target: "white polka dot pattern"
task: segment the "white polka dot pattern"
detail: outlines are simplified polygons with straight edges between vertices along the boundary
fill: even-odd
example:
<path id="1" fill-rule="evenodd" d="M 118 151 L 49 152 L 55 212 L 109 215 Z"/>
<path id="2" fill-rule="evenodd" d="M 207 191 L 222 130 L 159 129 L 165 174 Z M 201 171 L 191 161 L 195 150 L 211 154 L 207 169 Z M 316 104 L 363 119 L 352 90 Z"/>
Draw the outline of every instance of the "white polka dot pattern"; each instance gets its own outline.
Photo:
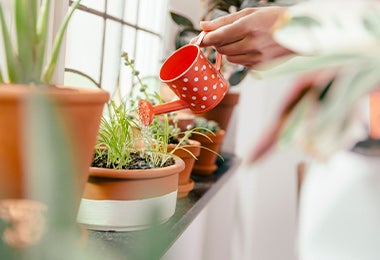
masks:
<path id="1" fill-rule="evenodd" d="M 191 110 L 198 114 L 209 110 L 216 106 L 223 98 L 228 89 L 228 83 L 217 69 L 212 65 L 208 59 L 204 57 L 200 50 L 198 53 L 198 58 L 194 57 L 195 60 L 191 63 L 190 67 L 184 68 L 184 72 L 174 79 L 166 82 L 181 100 L 185 102 Z"/>

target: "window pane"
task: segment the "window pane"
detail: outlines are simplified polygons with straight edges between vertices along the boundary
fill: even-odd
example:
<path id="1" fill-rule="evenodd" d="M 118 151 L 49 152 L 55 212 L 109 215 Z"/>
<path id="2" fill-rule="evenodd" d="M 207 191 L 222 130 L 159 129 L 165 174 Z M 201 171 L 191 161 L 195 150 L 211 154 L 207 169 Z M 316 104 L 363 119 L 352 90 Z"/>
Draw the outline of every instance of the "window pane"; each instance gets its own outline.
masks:
<path id="1" fill-rule="evenodd" d="M 142 27 L 142 28 L 150 30 L 160 34 L 163 28 L 164 22 L 166 18 L 167 10 L 167 0 L 154 0 L 156 1 L 148 0 L 140 0 L 139 15 L 138 26 Z"/>
<path id="2" fill-rule="evenodd" d="M 135 49 L 136 29 L 127 26 L 123 26 L 123 35 L 122 50 L 123 52 L 127 52 L 130 58 L 130 59 L 134 59 L 135 55 Z M 133 79 L 130 68 L 124 65 L 123 61 L 121 65 L 119 80 L 119 84 L 122 97 L 123 96 L 125 96 L 129 95 L 132 83 L 133 83 Z"/>
<path id="3" fill-rule="evenodd" d="M 139 0 L 125 0 L 125 1 L 124 20 L 129 23 L 136 25 L 137 21 L 137 17 L 139 2 Z"/>
<path id="4" fill-rule="evenodd" d="M 158 73 L 159 69 L 160 56 L 161 52 L 160 53 L 161 47 L 161 41 L 159 37 L 155 35 L 150 34 L 143 31 L 139 31 L 137 37 L 136 45 L 140 48 L 136 48 L 136 53 L 135 58 L 136 62 L 136 66 L 140 72 L 144 75 L 155 75 Z"/>
<path id="5" fill-rule="evenodd" d="M 107 1 L 107 13 L 112 16 L 116 17 L 120 19 L 122 19 L 124 14 L 123 12 L 124 10 L 125 1 L 123 0 L 109 0 L 111 1 Z"/>
<path id="6" fill-rule="evenodd" d="M 77 70 L 81 73 L 87 75 L 95 81 L 95 85 L 101 85 L 104 89 L 112 94 L 119 90 L 122 98 L 128 95 L 136 79 L 131 73 L 131 69 L 125 65 L 121 57 L 122 52 L 127 52 L 130 58 L 135 60 L 135 67 L 140 73 L 141 78 L 152 77 L 156 83 L 161 63 L 163 48 L 162 34 L 164 30 L 165 20 L 168 16 L 167 0 L 104 0 L 100 1 L 86 0 L 81 3 L 81 7 L 75 12 L 68 29 L 66 60 L 66 68 Z M 80 80 L 68 73 L 66 80 L 78 80 L 78 84 L 83 84 L 89 80 Z M 155 86 L 149 80 L 149 87 L 156 90 Z M 108 12 L 103 15 L 100 11 Z M 107 4 L 106 11 L 103 5 Z"/>
<path id="7" fill-rule="evenodd" d="M 102 18 L 90 14 L 79 10 L 74 13 L 67 32 L 68 37 L 66 53 L 66 67 L 72 69 L 78 70 L 86 74 L 92 78 L 98 81 L 100 77 L 100 72 L 102 52 L 102 41 L 103 27 L 104 23 Z"/>
<path id="8" fill-rule="evenodd" d="M 98 11 L 103 12 L 105 11 L 105 0 L 82 0 L 81 3 L 81 5 L 86 6 L 86 7 L 94 9 Z M 111 0 L 114 1 L 116 0 Z"/>
<path id="9" fill-rule="evenodd" d="M 102 76 L 102 88 L 112 93 L 117 85 L 120 64 L 121 58 L 121 42 L 122 26 L 120 23 L 109 20 L 107 20 L 106 25 L 106 33 L 104 51 L 103 67 Z"/>

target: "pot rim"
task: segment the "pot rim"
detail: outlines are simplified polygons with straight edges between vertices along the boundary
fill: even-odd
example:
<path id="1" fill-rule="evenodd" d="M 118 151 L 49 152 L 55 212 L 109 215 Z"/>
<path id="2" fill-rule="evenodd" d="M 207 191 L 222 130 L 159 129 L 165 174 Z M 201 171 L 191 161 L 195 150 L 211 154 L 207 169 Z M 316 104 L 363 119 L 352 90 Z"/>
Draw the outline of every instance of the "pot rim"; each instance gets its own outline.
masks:
<path id="1" fill-rule="evenodd" d="M 46 95 L 51 98 L 58 102 L 72 103 L 83 102 L 84 97 L 80 94 L 85 94 L 88 101 L 88 103 L 95 103 L 108 101 L 109 97 L 109 93 L 103 89 L 97 88 L 92 88 L 74 87 L 62 85 L 53 85 L 49 87 L 41 88 L 43 87 L 36 87 L 32 85 L 22 84 L 16 84 L 0 83 L 0 96 L 3 101 L 10 100 L 8 101 L 19 100 L 25 98 L 29 96 L 33 93 L 40 93 Z M 63 101 L 62 102 L 61 97 L 63 97 L 67 100 Z"/>

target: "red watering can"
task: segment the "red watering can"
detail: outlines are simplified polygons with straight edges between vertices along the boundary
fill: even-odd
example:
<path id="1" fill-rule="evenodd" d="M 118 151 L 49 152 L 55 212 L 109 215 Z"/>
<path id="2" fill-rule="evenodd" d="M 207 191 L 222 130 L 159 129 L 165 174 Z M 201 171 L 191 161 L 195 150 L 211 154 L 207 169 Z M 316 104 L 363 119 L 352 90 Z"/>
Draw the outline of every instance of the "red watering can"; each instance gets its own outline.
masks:
<path id="1" fill-rule="evenodd" d="M 166 83 L 179 99 L 174 101 L 153 106 L 146 100 L 139 100 L 138 111 L 141 123 L 146 126 L 152 122 L 154 115 L 166 113 L 189 108 L 196 114 L 207 112 L 216 106 L 224 97 L 228 90 L 229 85 L 227 81 L 220 72 L 221 62 L 221 54 L 217 52 L 215 66 L 205 57 L 199 46 L 206 33 L 202 31 L 197 38 L 195 44 L 189 44 L 175 51 L 163 64 L 160 70 L 160 80 L 164 83 Z"/>

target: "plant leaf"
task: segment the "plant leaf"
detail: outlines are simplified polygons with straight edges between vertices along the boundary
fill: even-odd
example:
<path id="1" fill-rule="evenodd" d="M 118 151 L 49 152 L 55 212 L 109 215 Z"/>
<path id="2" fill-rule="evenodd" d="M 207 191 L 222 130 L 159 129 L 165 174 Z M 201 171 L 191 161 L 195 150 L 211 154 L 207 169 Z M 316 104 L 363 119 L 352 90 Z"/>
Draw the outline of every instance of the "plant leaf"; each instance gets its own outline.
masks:
<path id="1" fill-rule="evenodd" d="M 36 31 L 36 27 L 37 1 L 33 0 L 14 0 L 15 16 L 15 21 L 17 40 L 17 54 L 19 58 L 19 65 L 22 71 L 22 76 L 21 81 L 25 83 L 32 82 L 39 82 L 39 75 L 34 74 L 33 71 L 35 69 L 34 62 L 35 49 L 37 38 Z"/>
<path id="2" fill-rule="evenodd" d="M 191 20 L 184 16 L 171 11 L 170 14 L 173 21 L 177 24 L 186 28 L 194 28 L 194 26 Z"/>
<path id="3" fill-rule="evenodd" d="M 51 2 L 50 0 L 42 0 L 42 1 L 39 12 L 39 16 L 37 22 L 37 35 L 38 47 L 36 51 L 36 70 L 39 76 L 43 73 L 42 72 L 43 63 L 45 58 L 47 41 L 47 37 L 49 26 L 49 14 Z"/>
<path id="4" fill-rule="evenodd" d="M 50 59 L 46 67 L 42 76 L 42 81 L 46 83 L 50 83 L 54 73 L 59 54 L 63 39 L 63 37 L 67 28 L 69 21 L 71 18 L 75 10 L 79 5 L 81 1 L 82 0 L 78 0 L 72 4 L 69 11 L 65 17 L 57 34 L 54 41 L 52 54 Z"/>
<path id="5" fill-rule="evenodd" d="M 249 68 L 244 67 L 242 68 L 237 68 L 231 75 L 228 80 L 230 85 L 231 86 L 235 86 L 239 84 L 247 75 L 249 71 Z"/>
<path id="6" fill-rule="evenodd" d="M 3 11 L 2 5 L 0 3 L 0 24 L 2 32 L 4 48 L 5 53 L 6 57 L 7 69 L 8 75 L 8 79 L 10 82 L 14 82 L 18 80 L 19 78 L 19 68 L 17 58 L 14 52 L 13 47 L 8 29 L 8 27 L 6 23 Z"/>
<path id="7" fill-rule="evenodd" d="M 372 9 L 367 9 L 363 14 L 363 24 L 364 26 L 370 33 L 374 35 L 378 38 L 380 38 L 380 22 L 379 13 L 376 11 Z"/>
<path id="8" fill-rule="evenodd" d="M 77 200 L 79 197 L 77 178 L 78 170 L 73 153 L 72 139 L 69 138 L 67 130 L 61 116 L 53 102 L 45 96 L 38 94 L 34 94 L 27 98 L 24 117 L 23 139 L 25 146 L 23 150 L 26 166 L 26 170 L 29 198 L 36 200 L 45 204 L 47 207 L 44 217 L 46 228 L 40 242 L 27 248 L 23 252 L 19 251 L 15 259 L 27 259 L 57 259 L 58 255 L 63 257 L 58 257 L 64 259 L 98 259 L 89 255 L 90 252 L 85 251 L 81 239 L 78 225 L 76 221 L 77 209 Z"/>

